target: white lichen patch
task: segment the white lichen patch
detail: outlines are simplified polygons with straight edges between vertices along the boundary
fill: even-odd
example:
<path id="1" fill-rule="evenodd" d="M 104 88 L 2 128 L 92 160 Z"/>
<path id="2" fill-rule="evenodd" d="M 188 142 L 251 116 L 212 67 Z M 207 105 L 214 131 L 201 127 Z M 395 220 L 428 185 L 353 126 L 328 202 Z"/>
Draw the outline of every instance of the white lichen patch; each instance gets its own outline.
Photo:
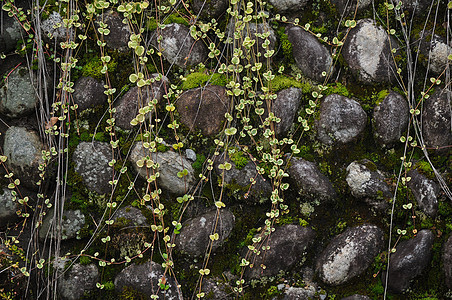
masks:
<path id="1" fill-rule="evenodd" d="M 337 285 L 345 282 L 348 278 L 350 266 L 352 261 L 354 261 L 357 255 L 355 242 L 347 238 L 345 246 L 339 249 L 335 252 L 331 254 L 327 261 L 322 267 L 322 276 L 325 282 L 329 284 Z"/>
<path id="2" fill-rule="evenodd" d="M 448 62 L 448 55 L 452 54 L 452 47 L 451 47 L 444 43 L 436 40 L 432 40 L 431 50 L 429 54 L 429 70 L 433 72 L 438 74 L 442 73 L 445 69 Z"/>
<path id="3" fill-rule="evenodd" d="M 356 162 L 352 162 L 347 168 L 347 175 L 346 179 L 347 183 L 351 190 L 353 195 L 357 197 L 362 197 L 366 196 L 366 189 L 370 182 L 371 178 L 371 172 Z"/>

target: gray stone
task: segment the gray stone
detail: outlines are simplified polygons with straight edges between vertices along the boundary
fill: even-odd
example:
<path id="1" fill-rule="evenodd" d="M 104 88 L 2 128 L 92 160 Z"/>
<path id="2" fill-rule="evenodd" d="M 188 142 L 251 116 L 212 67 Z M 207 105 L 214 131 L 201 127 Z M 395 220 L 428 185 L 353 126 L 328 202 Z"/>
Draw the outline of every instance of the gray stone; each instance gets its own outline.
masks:
<path id="1" fill-rule="evenodd" d="M 193 162 L 195 162 L 197 159 L 196 152 L 191 149 L 186 149 L 185 154 L 187 158 L 188 159 Z"/>
<path id="2" fill-rule="evenodd" d="M 235 216 L 227 209 L 221 209 L 217 221 L 217 210 L 212 211 L 187 221 L 183 224 L 179 234 L 176 238 L 176 249 L 195 257 L 204 255 L 208 249 L 209 244 L 211 241 L 210 236 L 218 232 L 218 239 L 213 242 L 212 247 L 213 252 L 220 247 L 229 236 L 235 224 Z"/>
<path id="3" fill-rule="evenodd" d="M 110 32 L 108 35 L 104 35 L 104 39 L 108 47 L 122 52 L 126 52 L 130 49 L 128 46 L 132 32 L 128 24 L 122 22 L 123 18 L 119 13 L 113 10 L 109 10 L 98 16 L 95 23 L 96 29 L 100 27 L 98 22 L 102 22 L 108 26 L 106 28 L 110 30 Z"/>
<path id="4" fill-rule="evenodd" d="M 17 217 L 16 212 L 18 207 L 18 203 L 14 201 L 13 197 L 11 194 L 11 190 L 4 188 L 3 189 L 3 193 L 0 197 L 0 228 L 2 228 L 8 224 L 10 222 L 15 221 L 16 217 Z"/>
<path id="5" fill-rule="evenodd" d="M 94 141 L 92 142 L 80 142 L 73 154 L 73 161 L 75 165 L 75 171 L 82 177 L 83 181 L 87 188 L 100 194 L 103 194 L 111 192 L 112 187 L 109 183 L 112 179 L 113 169 L 109 165 L 109 163 L 112 159 L 112 150 L 109 143 Z"/>
<path id="6" fill-rule="evenodd" d="M 204 277 L 202 284 L 202 290 L 205 294 L 205 298 L 203 299 L 211 299 L 220 300 L 235 299 L 236 293 L 232 292 L 232 288 L 230 287 L 228 283 L 224 283 L 223 281 L 216 278 L 212 278 L 212 279 Z"/>
<path id="7" fill-rule="evenodd" d="M 291 180 L 295 185 L 299 192 L 299 194 L 310 199 L 314 200 L 327 201 L 335 199 L 337 195 L 329 179 L 323 174 L 320 171 L 315 163 L 299 158 L 294 157 L 290 160 L 288 172 Z"/>
<path id="8" fill-rule="evenodd" d="M 292 26 L 286 30 L 289 41 L 292 43 L 293 55 L 297 65 L 303 73 L 305 75 L 310 78 L 320 82 L 324 81 L 326 77 L 322 75 L 323 71 L 327 74 L 333 73 L 333 60 L 329 50 L 319 42 L 318 38 L 312 34 L 297 26 Z"/>
<path id="9" fill-rule="evenodd" d="M 128 207 L 121 208 L 114 212 L 113 217 L 112 219 L 115 220 L 115 224 L 118 220 L 118 219 L 122 219 L 121 223 L 127 223 L 127 225 L 142 226 L 148 226 L 146 218 L 140 210 L 136 208 L 131 206 L 126 206 Z"/>
<path id="10" fill-rule="evenodd" d="M 269 0 L 269 2 L 274 8 L 277 12 L 282 13 L 288 13 L 301 10 L 305 7 L 308 2 L 308 0 Z"/>
<path id="11" fill-rule="evenodd" d="M 432 147 L 437 148 L 446 147 L 452 144 L 452 125 L 451 104 L 452 94 L 450 90 L 444 89 L 438 89 L 428 98 L 423 101 L 422 122 L 422 129 L 423 137 L 426 147 Z"/>
<path id="12" fill-rule="evenodd" d="M 42 151 L 46 149 L 41 142 L 39 136 L 34 131 L 30 131 L 25 128 L 12 126 L 6 132 L 4 139 L 4 147 L 3 145 L 4 155 L 8 157 L 6 163 L 10 172 L 14 173 L 14 177 L 21 179 L 21 184 L 33 190 L 37 190 L 39 187 L 36 183 L 41 179 L 38 168 L 40 164 L 44 164 L 42 157 Z M 48 167 L 47 174 L 50 174 L 50 169 Z"/>
<path id="13" fill-rule="evenodd" d="M 429 71 L 435 75 L 439 75 L 444 72 L 448 64 L 450 65 L 450 61 L 447 57 L 452 54 L 452 43 L 447 45 L 447 41 L 443 38 L 435 34 L 432 35 L 431 32 L 425 32 L 423 35 L 421 31 L 421 38 L 420 45 L 419 49 L 421 54 L 425 57 L 422 61 Z"/>
<path id="14" fill-rule="evenodd" d="M 85 224 L 85 217 L 83 213 L 79 210 L 65 210 L 61 219 L 61 232 L 56 232 L 56 233 L 62 240 L 66 240 L 71 239 L 76 237 L 78 233 L 83 227 Z M 53 211 L 45 217 L 40 228 L 39 233 L 39 237 L 41 241 L 47 238 L 54 238 L 56 229 L 55 225 L 54 211 Z"/>
<path id="15" fill-rule="evenodd" d="M 0 34 L 0 52 L 5 54 L 10 52 L 14 50 L 17 46 L 17 42 L 23 38 L 22 35 L 24 32 L 22 27 L 16 19 L 12 17 L 8 17 L 6 13 L 2 11 L 3 16 L 2 20 L 2 24 Z"/>
<path id="16" fill-rule="evenodd" d="M 222 131 L 225 121 L 225 115 L 228 111 L 230 99 L 226 92 L 225 87 L 212 85 L 207 85 L 207 86 L 189 90 L 183 93 L 179 98 L 176 104 L 177 110 L 179 112 L 181 120 L 190 130 L 201 130 L 202 135 L 210 136 L 215 135 Z"/>
<path id="17" fill-rule="evenodd" d="M 279 227 L 269 235 L 264 232 L 260 235 L 256 235 L 255 238 L 261 237 L 261 241 L 255 244 L 256 250 L 262 252 L 258 256 L 246 247 L 246 251 L 249 251 L 248 260 L 253 262 L 253 268 L 248 267 L 245 272 L 245 276 L 249 278 L 259 278 L 263 276 L 273 276 L 277 274 L 281 271 L 287 271 L 303 258 L 307 249 L 314 240 L 316 234 L 312 229 L 297 225 L 290 224 Z M 261 246 L 270 246 L 269 249 L 263 250 Z M 264 270 L 261 266 L 262 264 L 266 266 Z"/>
<path id="18" fill-rule="evenodd" d="M 388 202 L 391 198 L 392 194 L 387 183 L 384 181 L 384 177 L 376 168 L 375 164 L 365 158 L 364 160 L 351 162 L 346 170 L 347 172 L 346 181 L 354 197 L 362 199 L 369 205 L 376 209 L 383 210 L 388 207 Z"/>
<path id="19" fill-rule="evenodd" d="M 317 292 L 317 287 L 314 285 L 308 283 L 305 287 L 290 287 L 284 291 L 285 295 L 283 299 L 284 300 L 307 300 L 320 299 L 320 298 Z"/>
<path id="20" fill-rule="evenodd" d="M 427 178 L 415 169 L 411 170 L 407 173 L 408 177 L 411 177 L 411 180 L 407 182 L 407 186 L 411 191 L 419 207 L 424 213 L 430 217 L 435 218 L 437 214 L 438 210 L 438 201 L 437 197 L 441 190 L 439 186 L 434 181 Z"/>
<path id="21" fill-rule="evenodd" d="M 78 110 L 81 111 L 93 107 L 107 103 L 107 96 L 104 92 L 104 88 L 102 83 L 91 77 L 82 77 L 77 80 L 74 86 L 74 90 L 73 97 L 74 103 L 78 105 Z"/>
<path id="22" fill-rule="evenodd" d="M 403 96 L 395 92 L 390 92 L 384 99 L 383 101 L 374 108 L 373 119 L 374 136 L 378 143 L 383 147 L 390 147 L 399 142 L 403 132 L 407 129 L 409 118 L 409 107 L 407 102 Z"/>
<path id="23" fill-rule="evenodd" d="M 61 15 L 57 12 L 53 11 L 48 18 L 41 23 L 41 30 L 44 32 L 46 37 L 50 39 L 55 39 L 58 41 L 65 41 L 68 37 L 68 32 L 66 27 L 64 27 L 63 23 L 63 19 Z"/>
<path id="24" fill-rule="evenodd" d="M 192 167 L 190 162 L 184 157 L 173 151 L 159 152 L 150 153 L 148 149 L 144 148 L 142 142 L 137 142 L 130 153 L 129 159 L 132 163 L 135 170 L 142 178 L 146 179 L 158 171 L 160 175 L 157 179 L 160 185 L 160 186 L 173 193 L 181 195 L 189 191 L 193 186 L 195 182 L 194 170 Z M 146 161 L 142 167 L 140 167 L 136 164 L 144 161 L 143 160 L 146 156 L 150 156 L 150 160 Z M 187 175 L 180 177 L 177 174 L 185 169 L 188 171 Z M 159 163 L 159 168 L 154 170 L 152 167 Z"/>
<path id="25" fill-rule="evenodd" d="M 395 80 L 397 68 L 394 63 L 393 58 L 395 54 L 391 53 L 391 48 L 399 49 L 399 44 L 395 39 L 387 34 L 386 30 L 380 26 L 376 26 L 374 20 L 370 19 L 359 20 L 355 28 L 351 29 L 344 44 L 343 53 L 343 57 L 348 64 L 350 69 L 358 80 L 366 84 L 391 83 Z"/>
<path id="26" fill-rule="evenodd" d="M 356 11 L 360 12 L 368 8 L 372 2 L 373 1 L 367 0 L 356 0 L 352 1 L 346 0 L 331 0 L 331 3 L 335 5 L 338 13 L 341 16 L 349 16 L 353 15 Z"/>
<path id="27" fill-rule="evenodd" d="M 300 104 L 302 93 L 301 89 L 292 87 L 291 88 L 285 89 L 277 93 L 277 97 L 276 100 L 272 101 L 272 106 L 271 110 L 275 115 L 282 120 L 278 123 L 277 123 L 275 127 L 275 131 L 276 135 L 281 135 L 285 134 L 290 130 L 293 123 L 294 118 L 297 114 Z"/>
<path id="28" fill-rule="evenodd" d="M 82 265 L 76 262 L 72 267 L 64 276 L 63 278 L 59 280 L 58 285 L 59 296 L 63 299 L 68 300 L 76 300 L 81 299 L 84 295 L 84 293 L 88 292 L 96 288 L 96 284 L 99 279 L 99 273 L 96 265 L 92 264 L 86 265 Z"/>
<path id="29" fill-rule="evenodd" d="M 115 124 L 125 130 L 131 130 L 133 127 L 130 122 L 135 118 L 139 112 L 139 109 L 144 107 L 150 103 L 154 98 L 160 103 L 165 93 L 165 87 L 169 87 L 169 80 L 165 77 L 161 78 L 157 74 L 153 74 L 150 76 L 156 80 L 150 84 L 152 85 L 141 88 L 137 87 L 138 86 L 133 87 L 122 96 L 119 101 L 114 104 L 116 110 L 115 117 Z M 152 112 L 145 116 L 149 118 Z"/>
<path id="30" fill-rule="evenodd" d="M 356 294 L 354 294 L 354 295 L 343 298 L 340 300 L 371 300 L 371 298 L 367 296 Z"/>
<path id="31" fill-rule="evenodd" d="M 384 236 L 383 231 L 374 225 L 366 224 L 360 226 L 348 229 L 343 233 L 337 236 L 332 240 L 321 254 L 317 261 L 316 270 L 321 280 L 327 284 L 335 286 L 345 283 L 366 271 L 366 269 L 370 266 L 374 259 L 383 248 Z"/>
<path id="32" fill-rule="evenodd" d="M 4 81 L 3 85 L 0 89 L 0 112 L 12 118 L 16 118 L 33 112 L 36 106 L 38 99 L 33 85 L 37 83 L 35 79 L 31 80 L 29 70 L 25 67 L 19 67 L 10 73 L 8 76 L 7 80 Z"/>
<path id="33" fill-rule="evenodd" d="M 318 139 L 324 144 L 331 145 L 336 143 L 343 144 L 353 141 L 364 131 L 367 121 L 367 116 L 359 103 L 354 100 L 336 94 L 332 94 L 324 98 L 321 104 L 320 117 L 316 123 L 317 135 Z"/>
<path id="34" fill-rule="evenodd" d="M 216 1 L 208 0 L 193 0 L 192 8 L 195 13 L 202 19 L 209 21 L 213 18 L 217 19 L 224 14 L 225 14 L 227 9 L 229 5 L 229 0 L 214 0 Z"/>
<path id="35" fill-rule="evenodd" d="M 420 275 L 425 268 L 429 265 L 432 253 L 432 247 L 434 240 L 434 234 L 429 230 L 425 229 L 418 232 L 414 238 L 400 242 L 396 248 L 396 252 L 390 256 L 388 271 L 388 288 L 395 293 L 402 293 L 409 289 L 411 280 Z M 386 277 L 387 272 L 383 272 L 382 276 L 382 280 L 384 287 L 386 284 Z"/>
<path id="36" fill-rule="evenodd" d="M 184 69 L 197 65 L 203 62 L 207 59 L 207 49 L 203 42 L 194 40 L 190 34 L 190 29 L 186 26 L 181 24 L 173 23 L 174 24 L 165 25 L 165 29 L 158 29 L 155 31 L 151 42 L 163 55 L 171 64 L 174 64 Z M 157 42 L 159 34 L 162 38 L 160 43 Z"/>
<path id="37" fill-rule="evenodd" d="M 121 293 L 125 287 L 128 287 L 149 297 L 152 295 L 158 295 L 159 299 L 174 300 L 183 300 L 182 292 L 177 286 L 172 278 L 170 276 L 168 271 L 166 274 L 160 265 L 151 261 L 149 261 L 143 264 L 133 264 L 123 269 L 116 277 L 114 281 L 116 292 Z M 168 286 L 167 290 L 160 289 L 160 283 L 163 281 Z"/>
<path id="38" fill-rule="evenodd" d="M 443 269 L 445 277 L 445 282 L 446 286 L 450 289 L 452 289 L 452 235 L 450 235 L 444 245 L 443 250 L 443 258 L 442 256 L 443 262 Z"/>

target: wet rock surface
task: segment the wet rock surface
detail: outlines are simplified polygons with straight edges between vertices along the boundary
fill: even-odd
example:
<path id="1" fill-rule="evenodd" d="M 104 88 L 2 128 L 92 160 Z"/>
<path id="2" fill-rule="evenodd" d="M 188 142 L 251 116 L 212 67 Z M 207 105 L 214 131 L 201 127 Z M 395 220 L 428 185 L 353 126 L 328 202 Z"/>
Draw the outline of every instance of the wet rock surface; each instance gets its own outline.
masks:
<path id="1" fill-rule="evenodd" d="M 437 196 L 440 191 L 440 187 L 434 181 L 427 178 L 415 169 L 410 171 L 406 174 L 412 179 L 407 183 L 407 185 L 413 194 L 416 201 L 419 207 L 424 213 L 430 217 L 435 218 L 437 214 L 438 210 L 438 201 Z"/>
<path id="2" fill-rule="evenodd" d="M 110 144 L 96 141 L 92 142 L 80 142 L 73 154 L 73 159 L 75 166 L 75 170 L 82 178 L 84 183 L 88 189 L 100 194 L 103 194 L 111 192 L 112 187 L 109 183 L 112 179 L 113 170 L 109 165 L 109 163 L 112 159 L 112 150 Z"/>
<path id="3" fill-rule="evenodd" d="M 321 254 L 316 263 L 316 271 L 323 282 L 327 284 L 335 286 L 343 284 L 361 274 L 370 266 L 376 256 L 383 249 L 383 231 L 374 225 L 366 224 L 360 226 L 348 229 L 343 233 L 332 239 L 332 240 Z"/>
<path id="4" fill-rule="evenodd" d="M 74 103 L 78 105 L 79 112 L 83 110 L 107 103 L 107 95 L 104 94 L 104 88 L 102 83 L 91 77 L 82 77 L 77 80 L 74 86 L 74 90 L 73 97 Z"/>
<path id="5" fill-rule="evenodd" d="M 321 142 L 328 145 L 332 145 L 336 143 L 343 144 L 353 141 L 364 131 L 367 120 L 367 116 L 359 103 L 353 100 L 337 94 L 333 94 L 324 98 L 321 104 L 320 117 L 316 123 L 317 137 Z"/>
<path id="6" fill-rule="evenodd" d="M 64 276 L 59 282 L 58 286 L 58 290 L 62 299 L 67 300 L 77 300 L 82 298 L 86 292 L 88 292 L 96 288 L 96 284 L 99 279 L 99 273 L 97 268 L 94 264 L 84 265 L 77 263 L 72 266 L 72 267 Z"/>
<path id="7" fill-rule="evenodd" d="M 391 255 L 389 266 L 388 281 L 387 283 L 390 290 L 396 293 L 401 293 L 407 290 L 410 286 L 410 281 L 420 275 L 430 262 L 432 246 L 434 241 L 434 234 L 429 230 L 425 229 L 418 232 L 416 236 L 412 239 L 400 242 L 396 247 L 396 252 Z M 386 272 L 383 272 L 382 277 L 383 285 L 386 285 Z"/>

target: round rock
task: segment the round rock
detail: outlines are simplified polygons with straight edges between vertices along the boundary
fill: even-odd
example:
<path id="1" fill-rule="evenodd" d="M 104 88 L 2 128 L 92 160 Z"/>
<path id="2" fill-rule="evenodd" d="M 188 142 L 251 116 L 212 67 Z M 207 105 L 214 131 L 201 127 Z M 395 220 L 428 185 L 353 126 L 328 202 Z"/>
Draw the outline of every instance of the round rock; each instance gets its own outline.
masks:
<path id="1" fill-rule="evenodd" d="M 62 299 L 69 300 L 75 300 L 82 299 L 85 293 L 90 291 L 96 288 L 96 284 L 99 279 L 99 273 L 96 265 L 92 264 L 86 265 L 82 265 L 76 262 L 72 267 L 64 276 L 61 280 L 58 281 L 58 287 L 59 295 Z"/>
<path id="2" fill-rule="evenodd" d="M 191 37 L 189 28 L 186 26 L 181 24 L 173 23 L 174 24 L 165 25 L 165 29 L 157 29 L 154 33 L 152 40 L 152 44 L 156 47 L 171 64 L 174 64 L 184 69 L 193 66 L 195 66 L 203 62 L 207 59 L 207 49 L 202 41 L 196 41 Z M 157 41 L 159 34 L 162 38 L 159 44 Z"/>
<path id="3" fill-rule="evenodd" d="M 38 169 L 39 165 L 44 163 L 42 156 L 42 151 L 46 149 L 41 142 L 39 136 L 34 131 L 30 131 L 25 128 L 12 126 L 6 132 L 4 140 L 4 147 L 3 145 L 4 155 L 8 157 L 6 163 L 10 172 L 14 173 L 14 176 L 21 180 L 21 184 L 36 191 L 39 187 L 36 183 L 40 180 L 39 171 Z M 47 174 L 49 174 L 49 170 L 47 170 Z"/>
<path id="4" fill-rule="evenodd" d="M 327 284 L 335 286 L 345 283 L 351 279 L 363 273 L 371 264 L 376 256 L 383 248 L 384 236 L 383 231 L 374 225 L 365 224 L 360 226 L 348 229 L 343 233 L 337 236 L 332 240 L 321 254 L 317 261 L 316 267 L 316 271 L 319 275 L 320 279 Z"/>
<path id="5" fill-rule="evenodd" d="M 409 171 L 407 175 L 412 179 L 407 182 L 407 186 L 411 191 L 419 207 L 424 213 L 430 217 L 435 218 L 437 214 L 438 210 L 438 201 L 437 197 L 441 190 L 439 186 L 434 181 L 429 179 L 414 169 Z"/>
<path id="6" fill-rule="evenodd" d="M 225 114 L 228 110 L 230 100 L 226 93 L 226 89 L 222 86 L 208 85 L 209 86 L 188 90 L 182 94 L 176 104 L 182 122 L 191 130 L 201 130 L 202 134 L 208 136 L 216 135 L 222 130 L 225 120 Z"/>
<path id="7" fill-rule="evenodd" d="M 388 185 L 384 180 L 384 176 L 378 171 L 375 164 L 365 158 L 364 160 L 352 162 L 346 169 L 347 172 L 346 181 L 354 197 L 364 199 L 365 202 L 376 209 L 385 210 L 388 206 L 388 202 L 392 195 Z"/>
<path id="8" fill-rule="evenodd" d="M 336 198 L 336 193 L 331 183 L 327 177 L 321 173 L 316 164 L 312 162 L 299 158 L 295 158 L 290 159 L 288 173 L 290 174 L 290 178 L 299 191 L 299 194 L 313 200 L 317 199 L 323 201 L 328 201 Z"/>
<path id="9" fill-rule="evenodd" d="M 128 24 L 122 22 L 123 18 L 117 11 L 109 10 L 98 16 L 95 23 L 96 29 L 100 28 L 99 23 L 102 22 L 108 26 L 105 28 L 111 31 L 108 35 L 104 35 L 105 42 L 108 47 L 118 51 L 125 52 L 129 51 L 128 43 L 132 32 Z"/>
<path id="10" fill-rule="evenodd" d="M 373 300 L 370 297 L 362 295 L 356 294 L 354 294 L 354 295 L 343 298 L 340 300 Z"/>
<path id="11" fill-rule="evenodd" d="M 76 237 L 78 232 L 82 229 L 85 224 L 85 217 L 83 213 L 79 210 L 65 210 L 62 217 L 61 224 L 61 231 L 60 235 L 62 240 L 66 240 L 71 239 Z M 45 218 L 40 228 L 39 233 L 39 237 L 41 241 L 47 238 L 54 238 L 53 231 L 54 233 L 55 228 L 53 210 L 52 213 L 48 214 Z"/>
<path id="12" fill-rule="evenodd" d="M 271 109 L 275 116 L 281 119 L 281 121 L 275 125 L 275 134 L 280 135 L 286 134 L 290 130 L 293 123 L 294 118 L 297 114 L 300 104 L 302 93 L 301 89 L 292 87 L 291 88 L 285 89 L 277 93 L 277 98 L 272 103 L 272 107 Z"/>
<path id="13" fill-rule="evenodd" d="M 18 203 L 14 201 L 13 197 L 11 194 L 11 190 L 4 188 L 3 189 L 3 193 L 0 197 L 0 228 L 2 228 L 8 224 L 10 222 L 14 221 L 17 217 L 16 213 L 18 205 Z"/>
<path id="14" fill-rule="evenodd" d="M 316 124 L 318 139 L 323 143 L 329 145 L 336 143 L 344 144 L 354 140 L 364 131 L 367 121 L 367 116 L 359 103 L 353 100 L 337 94 L 331 94 L 324 99 L 321 104 L 320 117 Z"/>
<path id="15" fill-rule="evenodd" d="M 394 145 L 399 141 L 402 134 L 407 128 L 409 119 L 409 107 L 407 102 L 403 96 L 395 92 L 390 92 L 384 99 L 383 101 L 374 108 L 372 123 L 373 123 L 374 135 L 375 138 L 382 147 L 389 147 Z"/>
<path id="16" fill-rule="evenodd" d="M 367 0 L 356 0 L 352 1 L 346 0 L 331 0 L 331 3 L 335 5 L 338 13 L 341 16 L 349 16 L 353 14 L 356 10 L 360 12 L 368 8 L 372 2 L 373 1 Z"/>
<path id="17" fill-rule="evenodd" d="M 402 293 L 410 287 L 411 280 L 420 275 L 425 268 L 429 265 L 432 252 L 432 247 L 434 240 L 434 234 L 429 230 L 425 229 L 418 232 L 418 233 L 414 238 L 400 242 L 396 248 L 396 252 L 391 255 L 389 263 L 388 284 L 388 288 L 395 293 Z M 383 285 L 386 285 L 386 276 L 387 272 L 385 271 L 382 275 L 382 279 Z"/>
<path id="18" fill-rule="evenodd" d="M 422 114 L 422 128 L 424 141 L 427 147 L 444 147 L 452 144 L 452 126 L 451 124 L 452 120 L 450 99 L 452 99 L 452 94 L 450 90 L 444 89 L 437 89 L 429 98 L 424 100 L 424 104 Z"/>
<path id="19" fill-rule="evenodd" d="M 450 61 L 447 57 L 452 54 L 452 44 L 448 45 L 445 39 L 435 34 L 427 33 L 422 36 L 420 46 L 420 50 L 421 54 L 425 57 L 422 61 L 429 71 L 436 75 L 438 75 L 445 71 L 445 70 Z"/>
<path id="20" fill-rule="evenodd" d="M 205 300 L 206 299 L 224 299 L 222 300 L 229 299 L 234 299 L 234 295 L 232 291 L 232 289 L 229 285 L 229 284 L 215 278 L 209 279 L 211 278 L 204 278 L 202 282 L 202 292 L 204 292 L 206 296 Z"/>
<path id="21" fill-rule="evenodd" d="M 227 209 L 221 209 L 217 221 L 217 211 L 215 210 L 189 220 L 183 224 L 179 234 L 176 239 L 176 248 L 194 257 L 205 255 L 211 240 L 209 236 L 218 233 L 218 239 L 213 242 L 212 247 L 212 251 L 218 249 L 229 236 L 235 224 L 235 216 Z"/>
<path id="22" fill-rule="evenodd" d="M 287 29 L 287 35 L 289 40 L 292 44 L 293 54 L 295 61 L 297 65 L 303 73 L 305 75 L 310 78 L 320 82 L 324 81 L 326 77 L 322 76 L 323 71 L 327 74 L 331 73 L 333 69 L 333 60 L 329 50 L 319 42 L 318 38 L 306 31 L 302 28 L 297 26 L 292 26 Z"/>
<path id="23" fill-rule="evenodd" d="M 140 210 L 136 208 L 131 206 L 126 206 L 128 207 L 121 208 L 114 212 L 112 220 L 113 219 L 116 223 L 116 221 L 120 220 L 128 225 L 132 224 L 135 226 L 148 226 L 146 218 Z"/>
<path id="24" fill-rule="evenodd" d="M 9 75 L 7 80 L 4 81 L 3 85 L 0 89 L 0 112 L 12 118 L 14 118 L 28 114 L 34 111 L 38 99 L 33 85 L 37 82 L 30 79 L 31 74 L 26 67 L 18 67 Z"/>
<path id="25" fill-rule="evenodd" d="M 199 0 L 193 0 L 192 8 L 195 13 L 201 18 L 209 21 L 213 18 L 217 19 L 225 13 L 229 5 L 229 0 L 217 0 L 213 1 Z"/>
<path id="26" fill-rule="evenodd" d="M 277 12 L 282 13 L 288 13 L 301 10 L 305 7 L 308 2 L 308 0 L 269 0 L 269 2 L 274 8 Z"/>
<path id="27" fill-rule="evenodd" d="M 315 233 L 312 229 L 298 225 L 290 224 L 275 228 L 277 229 L 269 235 L 262 235 L 261 241 L 256 248 L 256 249 L 262 253 L 257 257 L 251 250 L 250 253 L 251 257 L 247 260 L 253 260 L 254 267 L 252 268 L 246 267 L 245 276 L 249 278 L 259 278 L 263 276 L 272 276 L 277 274 L 281 271 L 287 271 L 303 258 L 308 247 L 314 241 Z M 261 246 L 270 246 L 269 250 L 263 250 Z M 260 267 L 262 264 L 267 267 L 264 269 Z M 258 238 L 258 234 L 254 237 Z M 245 251 L 249 251 L 247 247 Z"/>
<path id="28" fill-rule="evenodd" d="M 177 300 L 183 300 L 182 293 L 173 280 L 167 273 L 166 274 L 160 265 L 151 261 L 147 262 L 139 265 L 133 264 L 123 269 L 116 277 L 114 281 L 115 288 L 118 293 L 121 293 L 125 287 L 129 287 L 134 291 L 142 293 L 148 297 L 151 295 L 155 295 L 158 290 L 158 299 Z M 166 278 L 166 286 L 169 288 L 164 290 L 160 288 L 159 279 Z"/>
<path id="29" fill-rule="evenodd" d="M 75 165 L 75 170 L 82 178 L 84 183 L 88 189 L 96 192 L 99 194 L 103 194 L 111 192 L 112 187 L 109 183 L 112 179 L 113 169 L 108 165 L 112 158 L 112 150 L 110 144 L 96 141 L 92 142 L 80 142 L 73 154 L 73 161 Z"/>
<path id="30" fill-rule="evenodd" d="M 184 157 L 173 151 L 159 152 L 150 153 L 148 149 L 144 148 L 142 142 L 137 142 L 130 153 L 129 159 L 132 163 L 135 170 L 142 178 L 146 179 L 158 171 L 160 175 L 157 180 L 161 186 L 172 193 L 180 195 L 184 194 L 190 190 L 194 184 L 195 180 L 194 171 L 189 161 Z M 183 172 L 184 168 L 187 172 L 186 176 L 179 177 L 178 173 Z M 159 168 L 156 170 L 152 169 L 152 166 L 157 163 L 159 164 Z M 143 160 L 147 155 L 152 159 L 145 162 Z"/>
<path id="31" fill-rule="evenodd" d="M 450 289 L 452 289 L 452 236 L 451 234 L 444 245 L 443 252 L 443 266 L 445 277 L 445 282 L 446 286 Z"/>
<path id="32" fill-rule="evenodd" d="M 46 37 L 50 39 L 55 39 L 58 41 L 62 41 L 68 38 L 68 32 L 66 27 L 64 27 L 63 23 L 63 19 L 61 15 L 57 12 L 54 11 L 48 18 L 41 23 L 41 29 L 45 34 Z"/>
<path id="33" fill-rule="evenodd" d="M 1 28 L 0 37 L 0 52 L 5 54 L 11 52 L 16 48 L 17 42 L 23 38 L 22 35 L 24 31 L 22 27 L 16 19 L 12 17 L 8 17 L 6 13 L 3 12 L 2 24 Z"/>
<path id="34" fill-rule="evenodd" d="M 102 83 L 91 77 L 82 77 L 77 80 L 74 86 L 74 90 L 73 97 L 74 103 L 78 105 L 79 112 L 86 109 L 107 103 L 107 96 L 104 92 L 104 88 Z"/>
<path id="35" fill-rule="evenodd" d="M 357 79 L 363 83 L 369 84 L 390 83 L 394 81 L 397 68 L 394 63 L 392 56 L 397 54 L 392 54 L 391 48 L 399 48 L 398 42 L 387 34 L 386 30 L 380 26 L 376 26 L 372 19 L 363 19 L 358 22 L 356 27 L 350 30 L 348 37 L 344 44 L 343 57 L 348 64 L 350 69 L 354 74 Z"/>

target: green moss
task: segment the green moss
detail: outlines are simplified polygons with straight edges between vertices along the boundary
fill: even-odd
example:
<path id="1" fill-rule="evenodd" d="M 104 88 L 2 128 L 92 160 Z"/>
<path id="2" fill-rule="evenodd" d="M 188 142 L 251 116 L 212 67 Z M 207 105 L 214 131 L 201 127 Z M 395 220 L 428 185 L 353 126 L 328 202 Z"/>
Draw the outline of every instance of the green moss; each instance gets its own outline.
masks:
<path id="1" fill-rule="evenodd" d="M 167 25 L 173 23 L 182 24 L 186 26 L 190 26 L 188 22 L 182 17 L 175 13 L 163 18 L 163 24 Z M 152 18 L 148 18 L 146 24 L 146 29 L 150 31 L 152 31 L 156 30 L 158 26 L 157 21 L 153 16 Z"/>
<path id="2" fill-rule="evenodd" d="M 210 75 L 202 72 L 194 72 L 187 76 L 185 81 L 181 84 L 181 89 L 183 90 L 187 90 L 199 87 L 204 85 L 208 83 L 208 84 L 221 86 L 225 86 L 227 82 L 226 76 L 222 74 L 215 73 Z"/>
<path id="3" fill-rule="evenodd" d="M 90 260 L 92 259 L 86 256 L 81 256 L 79 261 L 81 265 L 86 265 L 90 264 L 92 260 Z"/>
<path id="4" fill-rule="evenodd" d="M 92 77 L 97 79 L 101 79 L 105 76 L 102 72 L 103 67 L 103 63 L 99 57 L 95 56 L 90 59 L 82 68 L 82 75 L 86 77 Z M 117 65 L 117 63 L 114 58 L 107 64 L 108 68 L 108 72 L 110 73 L 114 73 L 116 69 Z"/>
<path id="5" fill-rule="evenodd" d="M 414 166 L 414 168 L 418 170 L 419 172 L 423 174 L 429 178 L 434 178 L 435 176 L 432 168 L 429 162 L 427 161 L 418 161 Z"/>
<path id="6" fill-rule="evenodd" d="M 332 94 L 337 94 L 342 96 L 349 97 L 350 96 L 350 92 L 348 90 L 345 86 L 338 82 L 336 82 L 336 83 L 328 85 L 328 87 L 324 93 L 325 96 Z"/>
<path id="7" fill-rule="evenodd" d="M 197 172 L 201 173 L 202 169 L 202 167 L 206 159 L 206 157 L 205 156 L 201 154 L 197 154 L 196 156 L 196 160 L 192 165 L 193 169 Z"/>
<path id="8" fill-rule="evenodd" d="M 312 88 L 310 84 L 306 83 L 299 82 L 293 78 L 287 76 L 281 75 L 277 75 L 274 79 L 270 81 L 270 90 L 274 92 L 276 92 L 292 87 L 300 88 L 304 94 L 306 94 L 310 92 Z"/>
<path id="9" fill-rule="evenodd" d="M 233 163 L 234 162 L 236 168 L 239 170 L 243 169 L 248 163 L 249 161 L 242 151 L 235 151 L 235 152 L 229 155 L 229 156 Z"/>

